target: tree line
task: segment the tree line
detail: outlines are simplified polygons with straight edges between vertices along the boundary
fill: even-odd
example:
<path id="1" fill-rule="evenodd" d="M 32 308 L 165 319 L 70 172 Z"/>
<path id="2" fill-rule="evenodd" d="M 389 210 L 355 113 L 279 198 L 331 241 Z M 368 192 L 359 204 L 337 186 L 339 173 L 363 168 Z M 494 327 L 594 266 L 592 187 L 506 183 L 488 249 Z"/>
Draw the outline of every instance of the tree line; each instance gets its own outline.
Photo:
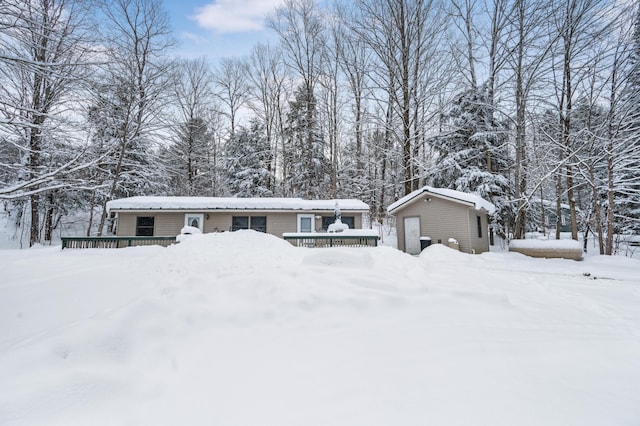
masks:
<path id="1" fill-rule="evenodd" d="M 383 220 L 388 204 L 425 184 L 479 194 L 497 205 L 491 231 L 504 238 L 524 238 L 527 231 L 555 229 L 558 239 L 564 210 L 568 213 L 571 236 L 595 234 L 601 253 L 612 254 L 619 234 L 640 232 L 640 14 L 637 3 L 593 0 L 352 0 L 324 6 L 313 0 L 286 0 L 265 22 L 278 38 L 277 44 L 256 43 L 249 56 L 224 58 L 214 63 L 203 58 L 178 59 L 169 20 L 159 0 L 0 0 L 0 195 L 4 209 L 26 232 L 30 245 L 49 240 L 62 219 L 77 211 L 87 212 L 86 235 L 108 232 L 107 202 L 116 198 L 139 195 L 336 198 L 349 196 L 368 202 L 374 219 Z"/>

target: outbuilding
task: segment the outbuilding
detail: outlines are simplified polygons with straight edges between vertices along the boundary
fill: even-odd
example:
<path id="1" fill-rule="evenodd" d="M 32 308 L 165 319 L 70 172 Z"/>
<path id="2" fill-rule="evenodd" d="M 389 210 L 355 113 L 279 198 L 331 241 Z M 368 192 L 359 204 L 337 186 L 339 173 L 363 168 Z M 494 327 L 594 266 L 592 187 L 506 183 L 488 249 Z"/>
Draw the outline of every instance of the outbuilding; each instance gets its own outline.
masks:
<path id="1" fill-rule="evenodd" d="M 449 245 L 467 253 L 481 253 L 489 250 L 489 215 L 494 213 L 495 209 L 493 204 L 476 195 L 449 189 L 435 188 L 426 186 L 409 194 L 393 203 L 387 209 L 388 213 L 396 217 L 398 248 L 410 254 L 419 254 L 424 246 L 430 243 L 441 243 Z"/>

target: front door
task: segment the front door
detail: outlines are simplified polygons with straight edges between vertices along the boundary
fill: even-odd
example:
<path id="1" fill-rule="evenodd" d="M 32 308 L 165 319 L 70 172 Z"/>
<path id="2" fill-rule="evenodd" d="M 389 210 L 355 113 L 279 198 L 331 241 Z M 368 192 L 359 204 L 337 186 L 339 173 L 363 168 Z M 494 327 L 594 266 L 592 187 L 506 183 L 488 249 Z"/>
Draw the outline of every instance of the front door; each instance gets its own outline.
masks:
<path id="1" fill-rule="evenodd" d="M 197 228 L 202 232 L 204 232 L 204 214 L 200 213 L 186 213 L 185 216 L 184 225 L 192 227 Z"/>
<path id="2" fill-rule="evenodd" d="M 404 230 L 405 252 L 409 254 L 419 254 L 421 250 L 420 249 L 420 221 L 419 217 L 405 217 L 404 220 Z"/>
<path id="3" fill-rule="evenodd" d="M 313 214 L 298 214 L 297 219 L 298 217 L 297 223 L 298 221 L 297 232 L 304 233 L 310 233 L 315 231 L 314 223 L 315 217 Z"/>

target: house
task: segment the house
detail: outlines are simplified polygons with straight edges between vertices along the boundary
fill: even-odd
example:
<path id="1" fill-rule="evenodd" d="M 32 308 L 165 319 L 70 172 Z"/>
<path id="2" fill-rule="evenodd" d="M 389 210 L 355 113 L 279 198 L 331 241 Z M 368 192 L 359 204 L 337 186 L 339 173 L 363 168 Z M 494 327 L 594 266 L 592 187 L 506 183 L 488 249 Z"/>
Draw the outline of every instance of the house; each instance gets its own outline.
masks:
<path id="1" fill-rule="evenodd" d="M 488 215 L 495 211 L 495 207 L 489 202 L 476 195 L 448 189 L 435 188 L 426 186 L 409 194 L 390 205 L 386 211 L 396 217 L 398 248 L 410 254 L 417 254 L 421 252 L 421 237 L 429 237 L 432 243 L 443 243 L 457 246 L 461 251 L 469 253 L 481 253 L 489 250 L 488 228 Z"/>
<path id="2" fill-rule="evenodd" d="M 232 231 L 243 229 L 251 229 L 281 237 L 284 232 L 324 232 L 334 220 L 334 211 L 338 205 L 342 215 L 341 220 L 354 230 L 369 226 L 369 206 L 358 200 L 349 199 L 327 200 L 305 200 L 298 198 L 231 198 L 209 197 L 133 197 L 110 201 L 107 205 L 108 210 L 114 221 L 114 231 L 117 236 L 177 236 L 185 225 L 197 228 L 204 233 Z"/>
<path id="3" fill-rule="evenodd" d="M 557 206 L 556 201 L 550 201 L 546 200 L 534 199 L 529 202 L 527 213 L 527 231 L 541 231 L 557 228 Z M 570 206 L 563 203 L 560 206 L 560 232 L 571 232 L 571 223 Z M 577 214 L 580 210 L 576 208 Z"/>

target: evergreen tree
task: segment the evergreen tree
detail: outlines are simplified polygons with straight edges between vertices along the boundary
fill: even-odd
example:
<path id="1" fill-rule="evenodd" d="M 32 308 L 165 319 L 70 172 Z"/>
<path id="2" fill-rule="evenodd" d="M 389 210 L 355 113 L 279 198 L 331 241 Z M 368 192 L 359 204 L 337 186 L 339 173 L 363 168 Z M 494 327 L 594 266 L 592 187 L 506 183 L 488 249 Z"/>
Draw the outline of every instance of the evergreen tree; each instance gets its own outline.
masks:
<path id="1" fill-rule="evenodd" d="M 208 159 L 208 153 L 211 148 L 211 137 L 206 123 L 200 117 L 181 124 L 175 131 L 176 135 L 174 141 L 167 149 L 162 152 L 161 156 L 169 178 L 170 193 L 177 196 L 193 196 L 197 195 L 204 196 L 210 192 L 210 175 L 211 169 Z"/>
<path id="2" fill-rule="evenodd" d="M 225 162 L 226 184 L 232 195 L 238 197 L 273 197 L 273 185 L 274 177 L 270 170 L 271 158 L 271 150 L 262 125 L 254 121 L 249 129 L 241 128 L 234 133 L 227 142 L 225 148 Z"/>
<path id="3" fill-rule="evenodd" d="M 285 132 L 289 147 L 288 151 L 290 156 L 289 163 L 290 188 L 293 196 L 313 199 L 324 198 L 329 190 L 330 164 L 325 152 L 325 142 L 322 136 L 317 119 L 316 101 L 313 93 L 305 89 L 305 86 L 300 86 L 296 91 L 294 100 L 290 102 L 290 110 L 288 114 Z"/>
<path id="4" fill-rule="evenodd" d="M 495 119 L 484 88 L 466 91 L 459 95 L 444 116 L 445 122 L 444 131 L 431 141 L 439 156 L 436 171 L 432 177 L 432 184 L 437 187 L 448 188 L 479 195 L 493 202 L 497 209 L 495 220 L 500 234 L 504 233 L 508 220 L 512 217 L 511 206 L 508 202 L 510 187 L 507 175 L 508 166 L 507 139 L 508 128 Z"/>

